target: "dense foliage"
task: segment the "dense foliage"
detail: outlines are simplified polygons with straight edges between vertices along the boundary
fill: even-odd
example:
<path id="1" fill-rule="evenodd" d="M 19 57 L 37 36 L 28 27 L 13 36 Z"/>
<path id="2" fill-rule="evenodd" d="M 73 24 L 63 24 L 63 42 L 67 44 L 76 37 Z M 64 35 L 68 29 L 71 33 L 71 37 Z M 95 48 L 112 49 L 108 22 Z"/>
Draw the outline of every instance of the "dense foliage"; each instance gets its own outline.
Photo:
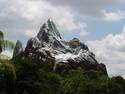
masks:
<path id="1" fill-rule="evenodd" d="M 2 61 L 1 59 L 0 68 L 0 94 L 125 94 L 125 80 L 121 77 L 119 76 L 110 78 L 106 75 L 103 74 L 103 73 L 92 70 L 90 71 L 85 71 L 79 68 L 75 70 L 71 70 L 64 73 L 56 73 L 51 71 L 51 70 L 47 64 L 41 63 L 43 62 L 28 59 L 26 60 L 20 60 Z"/>

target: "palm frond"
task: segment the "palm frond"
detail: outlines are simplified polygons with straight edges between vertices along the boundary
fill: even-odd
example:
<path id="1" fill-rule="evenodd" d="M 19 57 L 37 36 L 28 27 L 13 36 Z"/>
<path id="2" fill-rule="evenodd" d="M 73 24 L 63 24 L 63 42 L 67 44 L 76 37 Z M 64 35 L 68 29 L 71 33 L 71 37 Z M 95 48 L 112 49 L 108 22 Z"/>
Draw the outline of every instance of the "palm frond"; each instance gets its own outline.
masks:
<path id="1" fill-rule="evenodd" d="M 14 43 L 8 40 L 4 40 L 2 44 L 3 44 L 2 48 L 5 49 L 5 48 L 14 49 Z"/>
<path id="2" fill-rule="evenodd" d="M 14 49 L 14 43 L 8 40 L 0 40 L 0 48 L 3 50 L 7 49 L 6 48 L 10 49 Z"/>
<path id="3" fill-rule="evenodd" d="M 2 31 L 0 31 L 0 39 L 3 40 L 4 39 L 4 35 Z"/>
<path id="4" fill-rule="evenodd" d="M 14 49 L 14 43 L 8 40 L 4 40 L 4 35 L 2 31 L 0 31 L 0 55 L 1 53 L 1 52 L 7 48 L 12 49 L 10 50 Z"/>

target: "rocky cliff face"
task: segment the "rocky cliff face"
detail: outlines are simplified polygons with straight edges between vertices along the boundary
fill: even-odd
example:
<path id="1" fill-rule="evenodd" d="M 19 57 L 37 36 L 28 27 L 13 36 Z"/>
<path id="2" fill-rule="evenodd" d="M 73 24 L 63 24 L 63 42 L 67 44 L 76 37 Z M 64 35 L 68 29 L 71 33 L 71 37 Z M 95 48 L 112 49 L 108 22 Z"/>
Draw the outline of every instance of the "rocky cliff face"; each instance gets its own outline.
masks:
<path id="1" fill-rule="evenodd" d="M 49 20 L 41 27 L 39 32 L 35 38 L 31 38 L 27 43 L 27 45 L 24 51 L 23 52 L 23 56 L 21 55 L 24 59 L 25 58 L 37 59 L 43 62 L 51 63 L 52 70 L 55 71 L 62 72 L 71 69 L 81 68 L 85 70 L 89 70 L 94 69 L 100 71 L 104 71 L 102 72 L 107 73 L 106 70 L 106 68 L 104 64 L 99 64 L 95 58 L 95 56 L 91 51 L 90 53 L 88 46 L 83 43 L 78 40 L 80 39 L 75 38 L 68 42 L 63 40 L 53 21 Z M 21 43 L 17 42 L 17 48 L 19 48 L 19 50 L 15 49 L 13 57 L 18 56 L 19 56 L 20 49 L 22 51 L 22 49 Z M 20 48 L 18 46 L 21 46 Z"/>
<path id="2" fill-rule="evenodd" d="M 13 58 L 19 55 L 23 52 L 23 48 L 22 43 L 20 40 L 17 40 L 16 45 L 14 49 L 13 56 Z"/>

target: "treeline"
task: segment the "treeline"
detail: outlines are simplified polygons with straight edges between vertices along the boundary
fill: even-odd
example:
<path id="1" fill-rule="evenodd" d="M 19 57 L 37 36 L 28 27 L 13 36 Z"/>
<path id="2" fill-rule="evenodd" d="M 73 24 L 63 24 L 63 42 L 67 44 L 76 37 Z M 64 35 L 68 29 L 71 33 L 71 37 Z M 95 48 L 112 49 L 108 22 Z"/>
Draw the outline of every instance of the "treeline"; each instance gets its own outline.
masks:
<path id="1" fill-rule="evenodd" d="M 106 75 L 105 76 L 102 72 L 98 72 L 93 70 L 89 71 L 85 71 L 79 68 L 75 70 L 66 71 L 62 73 L 60 73 L 52 72 L 48 65 L 39 61 L 27 59 L 28 60 L 23 60 L 17 59 L 19 60 L 9 60 L 11 61 L 1 60 L 0 63 L 0 94 L 125 94 L 125 80 L 120 76 L 118 76 L 110 78 Z"/>

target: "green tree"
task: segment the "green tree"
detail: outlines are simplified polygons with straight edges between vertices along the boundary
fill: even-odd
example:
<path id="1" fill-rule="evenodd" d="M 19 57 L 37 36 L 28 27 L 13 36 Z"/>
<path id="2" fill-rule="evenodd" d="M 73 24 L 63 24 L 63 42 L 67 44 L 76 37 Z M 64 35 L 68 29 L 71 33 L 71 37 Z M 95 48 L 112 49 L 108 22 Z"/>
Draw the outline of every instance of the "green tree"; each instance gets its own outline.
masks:
<path id="1" fill-rule="evenodd" d="M 14 47 L 14 43 L 8 40 L 4 40 L 4 35 L 2 31 L 0 31 L 0 55 L 2 51 L 6 49 L 5 48 L 13 49 Z"/>
<path id="2" fill-rule="evenodd" d="M 2 60 L 4 61 L 0 60 L 0 94 L 3 92 L 6 92 L 6 94 L 15 94 L 15 86 L 16 76 L 15 67 L 13 66 L 14 65 L 9 62 L 11 61 Z"/>

